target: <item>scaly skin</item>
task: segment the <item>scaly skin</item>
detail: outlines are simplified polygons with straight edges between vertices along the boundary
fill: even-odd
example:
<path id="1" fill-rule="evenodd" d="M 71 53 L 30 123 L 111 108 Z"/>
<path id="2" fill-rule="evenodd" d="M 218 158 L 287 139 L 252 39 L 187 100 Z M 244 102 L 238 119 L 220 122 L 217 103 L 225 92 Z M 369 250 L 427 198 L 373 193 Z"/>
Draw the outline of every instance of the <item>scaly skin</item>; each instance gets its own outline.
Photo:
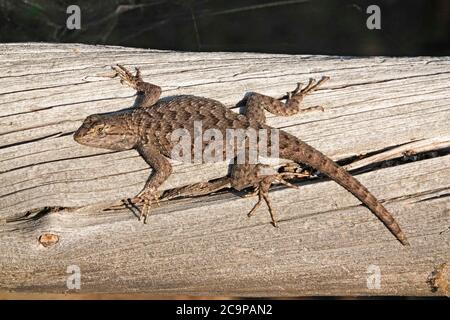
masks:
<path id="1" fill-rule="evenodd" d="M 136 203 L 143 203 L 141 215 L 145 222 L 152 204 L 158 201 L 160 185 L 168 178 L 172 171 L 172 167 L 167 159 L 172 157 L 172 153 L 178 142 L 171 139 L 175 130 L 183 129 L 190 134 L 190 145 L 194 146 L 195 124 L 201 122 L 202 130 L 216 129 L 222 134 L 224 146 L 222 150 L 223 158 L 226 158 L 229 145 L 225 138 L 227 134 L 227 129 L 265 129 L 269 131 L 273 129 L 265 124 L 264 109 L 277 115 L 286 116 L 324 108 L 318 107 L 300 109 L 300 103 L 304 96 L 312 92 L 329 78 L 324 77 L 317 83 L 311 79 L 303 89 L 301 84 L 293 91 L 278 99 L 256 93 L 249 95 L 246 100 L 246 109 L 244 114 L 237 114 L 215 100 L 190 95 L 176 96 L 159 99 L 161 92 L 160 87 L 143 81 L 137 68 L 135 76 L 122 66 L 118 65 L 113 67 L 122 82 L 137 90 L 137 97 L 133 108 L 114 113 L 92 115 L 88 117 L 74 135 L 74 139 L 81 144 L 115 150 L 136 149 L 153 170 L 142 191 L 131 200 Z M 342 186 L 360 200 L 377 216 L 403 245 L 409 245 L 406 237 L 392 216 L 364 186 L 345 170 L 337 165 L 328 157 L 299 139 L 279 129 L 279 157 L 308 165 L 320 171 Z M 259 195 L 259 200 L 248 215 L 253 214 L 260 204 L 265 200 L 272 218 L 272 222 L 276 227 L 276 220 L 268 192 L 273 182 L 282 183 L 290 187 L 297 187 L 284 180 L 305 174 L 269 172 L 269 166 L 250 162 L 247 154 L 244 163 L 234 164 L 229 176 L 215 182 L 208 182 L 186 187 L 182 190 L 188 194 L 200 193 L 204 194 L 222 187 L 232 187 L 238 190 L 251 186 L 255 188 L 253 195 Z M 233 148 L 235 157 L 244 151 L 249 152 L 249 140 L 241 140 Z M 202 141 L 200 150 L 196 150 L 203 153 L 211 141 Z M 195 159 L 195 148 L 189 147 L 191 159 Z M 240 143 L 245 148 L 239 150 Z"/>

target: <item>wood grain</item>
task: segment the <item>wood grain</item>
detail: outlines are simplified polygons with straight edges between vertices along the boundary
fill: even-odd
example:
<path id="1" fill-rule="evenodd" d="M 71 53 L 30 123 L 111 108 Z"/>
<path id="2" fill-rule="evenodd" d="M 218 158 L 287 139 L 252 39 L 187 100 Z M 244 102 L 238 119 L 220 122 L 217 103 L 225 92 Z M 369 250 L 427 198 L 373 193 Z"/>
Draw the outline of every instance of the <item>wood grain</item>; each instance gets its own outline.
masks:
<path id="1" fill-rule="evenodd" d="M 0 291 L 66 293 L 67 267 L 76 264 L 81 270 L 81 293 L 125 293 L 252 296 L 346 295 L 440 295 L 440 291 L 433 292 L 426 280 L 436 267 L 450 260 L 450 103 L 450 57 L 369 58 L 243 53 L 193 53 L 70 44 L 31 44 L 0 44 Z M 264 207 L 251 220 L 245 216 L 256 200 L 240 198 L 239 194 L 222 191 L 212 195 L 166 201 L 153 211 L 147 225 L 140 224 L 130 209 L 108 210 L 113 204 L 138 192 L 151 171 L 135 151 L 115 152 L 78 145 L 71 136 L 87 115 L 132 106 L 134 93 L 107 76 L 110 64 L 141 67 L 144 78 L 162 86 L 165 95 L 195 94 L 220 100 L 231 108 L 250 90 L 278 97 L 311 77 L 330 76 L 331 80 L 303 102 L 305 106 L 323 105 L 325 112 L 313 112 L 287 118 L 268 116 L 269 124 L 294 134 L 336 160 L 347 159 L 349 169 L 362 168 L 358 177 L 387 207 L 398 220 L 411 242 L 411 248 L 403 248 L 376 218 L 351 195 L 330 180 L 318 179 L 299 183 L 301 190 L 274 187 L 271 196 L 280 217 L 280 229 L 273 228 Z M 227 164 L 199 165 L 174 163 L 174 172 L 163 188 L 168 189 L 219 177 L 226 173 Z M 381 273 L 380 289 L 369 289 L 367 282 L 378 267 Z M 45 247 L 39 239 L 50 239 Z"/>

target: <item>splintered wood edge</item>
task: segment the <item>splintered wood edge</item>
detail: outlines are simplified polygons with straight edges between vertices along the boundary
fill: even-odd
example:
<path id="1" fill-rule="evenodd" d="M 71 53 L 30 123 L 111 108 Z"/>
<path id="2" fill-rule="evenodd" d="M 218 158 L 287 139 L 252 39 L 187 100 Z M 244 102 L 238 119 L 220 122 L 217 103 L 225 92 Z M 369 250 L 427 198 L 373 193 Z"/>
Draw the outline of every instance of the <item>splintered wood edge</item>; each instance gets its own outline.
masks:
<path id="1" fill-rule="evenodd" d="M 168 201 L 154 211 L 147 225 L 140 224 L 128 210 L 99 213 L 98 207 L 72 211 L 57 211 L 46 214 L 35 220 L 18 221 L 4 225 L 1 242 L 9 244 L 0 248 L 3 266 L 0 281 L 0 287 L 19 292 L 66 292 L 67 266 L 76 265 L 82 270 L 82 292 L 142 292 L 166 295 L 173 294 L 255 296 L 334 295 L 442 295 L 428 279 L 437 266 L 450 260 L 450 251 L 448 193 L 449 183 L 444 177 L 450 173 L 450 155 L 401 165 L 384 169 L 359 175 L 359 179 L 380 197 L 399 222 L 409 238 L 412 247 L 402 247 L 376 218 L 354 198 L 331 181 L 304 185 L 300 191 L 276 187 L 271 196 L 280 211 L 280 229 L 272 228 L 268 215 L 262 208 L 252 219 L 245 218 L 245 210 L 251 207 L 254 199 L 242 199 L 229 193 L 221 193 L 202 199 Z M 414 187 L 414 194 L 395 188 L 398 184 Z M 43 235 L 51 240 L 46 247 L 40 243 Z M 376 273 L 380 271 L 381 285 L 377 286 Z"/>

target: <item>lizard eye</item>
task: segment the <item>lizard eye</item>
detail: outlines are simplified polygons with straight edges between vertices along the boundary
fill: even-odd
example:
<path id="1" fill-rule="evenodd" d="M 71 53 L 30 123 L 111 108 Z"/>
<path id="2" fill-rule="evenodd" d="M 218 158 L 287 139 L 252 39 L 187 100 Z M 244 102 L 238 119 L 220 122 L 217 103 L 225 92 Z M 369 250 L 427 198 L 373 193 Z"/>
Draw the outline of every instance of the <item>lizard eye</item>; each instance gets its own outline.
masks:
<path id="1" fill-rule="evenodd" d="M 102 125 L 101 127 L 97 127 L 96 129 L 96 133 L 100 135 L 104 135 L 105 134 L 105 130 L 103 129 L 105 129 Z"/>

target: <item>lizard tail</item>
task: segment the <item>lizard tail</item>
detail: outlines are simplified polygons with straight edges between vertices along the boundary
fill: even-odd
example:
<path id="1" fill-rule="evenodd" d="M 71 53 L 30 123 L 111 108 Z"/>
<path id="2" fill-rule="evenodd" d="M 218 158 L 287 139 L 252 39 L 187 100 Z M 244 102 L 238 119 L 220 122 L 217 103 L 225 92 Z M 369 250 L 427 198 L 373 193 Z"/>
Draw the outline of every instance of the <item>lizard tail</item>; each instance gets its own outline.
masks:
<path id="1" fill-rule="evenodd" d="M 382 204 L 357 180 L 343 168 L 338 165 L 332 160 L 317 150 L 293 136 L 285 132 L 280 131 L 280 158 L 285 158 L 300 163 L 304 163 L 320 171 L 339 184 L 351 193 L 369 208 L 384 224 L 397 239 L 404 245 L 409 245 L 408 240 L 392 216 Z"/>

